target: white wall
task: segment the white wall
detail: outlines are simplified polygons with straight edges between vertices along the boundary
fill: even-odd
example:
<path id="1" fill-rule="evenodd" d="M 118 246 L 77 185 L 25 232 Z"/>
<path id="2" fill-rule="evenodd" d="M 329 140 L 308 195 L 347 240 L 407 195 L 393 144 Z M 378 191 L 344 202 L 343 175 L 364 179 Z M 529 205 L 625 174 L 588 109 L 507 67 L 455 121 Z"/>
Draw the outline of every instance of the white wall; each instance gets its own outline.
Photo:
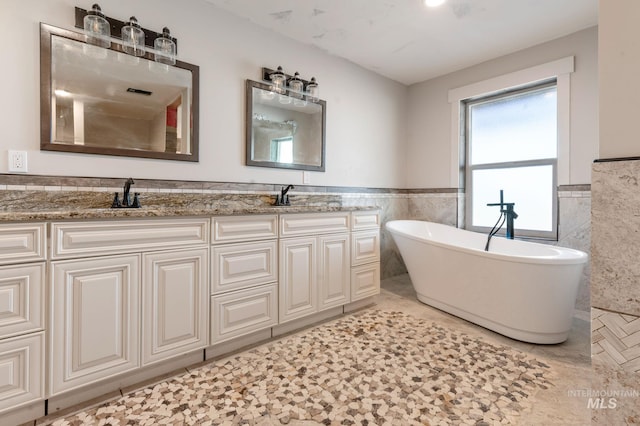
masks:
<path id="1" fill-rule="evenodd" d="M 640 15 L 640 3 L 636 0 L 599 0 L 599 25 L 601 29 L 598 41 L 599 45 L 600 105 L 600 158 L 608 158 L 640 156 L 640 144 L 638 140 L 637 120 L 640 116 L 640 103 L 637 98 L 640 87 L 640 27 L 637 20 Z"/>
<path id="2" fill-rule="evenodd" d="M 406 158 L 407 170 L 407 188 L 436 188 L 457 187 L 456 183 L 452 182 L 451 141 L 451 109 L 448 99 L 448 90 L 457 88 L 569 56 L 575 56 L 575 71 L 571 75 L 571 134 L 569 184 L 583 184 L 590 183 L 591 162 L 598 156 L 598 76 L 597 27 L 593 27 L 553 41 L 539 45 L 490 61 L 409 87 L 408 108 L 409 120 Z"/>
<path id="3" fill-rule="evenodd" d="M 3 100 L 0 106 L 0 173 L 7 172 L 7 149 L 28 150 L 29 174 L 111 177 L 132 176 L 142 178 L 279 183 L 302 183 L 302 172 L 251 167 L 244 166 L 245 151 L 244 126 L 244 79 L 259 80 L 261 66 L 273 68 L 281 64 L 287 72 L 299 71 L 303 78 L 317 77 L 320 85 L 321 97 L 327 101 L 327 165 L 325 173 L 312 173 L 312 184 L 321 185 L 382 187 L 403 187 L 405 176 L 403 160 L 405 152 L 407 87 L 316 49 L 276 35 L 218 9 L 202 0 L 104 0 L 100 2 L 105 15 L 124 20 L 135 14 L 142 26 L 158 31 L 167 25 L 178 40 L 180 60 L 200 65 L 200 163 L 195 163 L 47 152 L 39 150 L 39 21 L 71 30 L 74 24 L 74 7 L 90 8 L 93 2 L 86 0 L 1 0 L 0 5 L 0 35 L 4 65 L 0 85 Z"/>

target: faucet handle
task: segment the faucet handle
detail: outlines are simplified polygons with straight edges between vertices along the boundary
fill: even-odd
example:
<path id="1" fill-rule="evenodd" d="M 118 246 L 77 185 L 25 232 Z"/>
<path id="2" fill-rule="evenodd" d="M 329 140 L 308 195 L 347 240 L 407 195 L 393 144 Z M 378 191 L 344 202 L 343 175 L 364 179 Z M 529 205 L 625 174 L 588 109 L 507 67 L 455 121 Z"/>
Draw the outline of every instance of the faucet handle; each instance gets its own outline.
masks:
<path id="1" fill-rule="evenodd" d="M 118 208 L 122 207 L 122 205 L 120 201 L 118 192 L 114 192 L 114 197 L 111 208 Z"/>
<path id="2" fill-rule="evenodd" d="M 133 208 L 141 208 L 141 203 L 140 205 L 139 197 L 140 193 L 136 193 L 138 192 L 134 193 L 134 199 L 131 206 Z"/>

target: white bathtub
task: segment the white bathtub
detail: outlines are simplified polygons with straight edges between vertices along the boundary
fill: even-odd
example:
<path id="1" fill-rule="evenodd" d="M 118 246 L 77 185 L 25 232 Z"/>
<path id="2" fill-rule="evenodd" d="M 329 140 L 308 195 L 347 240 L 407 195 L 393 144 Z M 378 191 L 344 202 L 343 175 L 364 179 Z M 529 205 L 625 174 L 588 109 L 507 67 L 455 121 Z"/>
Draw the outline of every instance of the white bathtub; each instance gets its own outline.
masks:
<path id="1" fill-rule="evenodd" d="M 496 237 L 492 238 L 489 252 L 484 252 L 487 235 L 435 223 L 407 220 L 389 221 L 385 228 L 392 234 L 407 268 L 418 298 L 422 302 L 512 338 L 532 343 L 551 344 L 565 341 L 571 328 L 574 306 L 582 270 L 588 258 L 585 253 L 571 249 Z"/>

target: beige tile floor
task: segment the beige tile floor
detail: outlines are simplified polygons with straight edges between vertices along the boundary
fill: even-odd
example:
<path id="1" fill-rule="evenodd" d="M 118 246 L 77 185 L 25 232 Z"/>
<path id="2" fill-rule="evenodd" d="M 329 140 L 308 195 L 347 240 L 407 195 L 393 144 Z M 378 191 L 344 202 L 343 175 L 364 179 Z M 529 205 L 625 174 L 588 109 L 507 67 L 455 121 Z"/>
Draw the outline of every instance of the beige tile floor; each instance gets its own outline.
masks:
<path id="1" fill-rule="evenodd" d="M 498 345 L 505 345 L 533 356 L 538 360 L 550 366 L 550 381 L 555 385 L 547 389 L 541 389 L 531 396 L 533 402 L 532 407 L 521 413 L 516 424 L 527 425 L 569 425 L 612 424 L 607 422 L 591 422 L 592 412 L 587 406 L 588 398 L 580 394 L 580 390 L 590 390 L 598 381 L 594 381 L 592 374 L 590 352 L 590 324 L 588 315 L 578 315 L 574 320 L 574 325 L 568 340 L 562 344 L 552 345 L 536 345 L 513 340 L 418 302 L 407 274 L 383 280 L 381 294 L 374 299 L 378 309 L 392 311 L 399 311 L 417 318 L 436 322 L 440 326 Z M 293 420 L 289 425 L 308 425 L 317 423 Z M 620 418 L 629 419 L 618 412 Z"/>

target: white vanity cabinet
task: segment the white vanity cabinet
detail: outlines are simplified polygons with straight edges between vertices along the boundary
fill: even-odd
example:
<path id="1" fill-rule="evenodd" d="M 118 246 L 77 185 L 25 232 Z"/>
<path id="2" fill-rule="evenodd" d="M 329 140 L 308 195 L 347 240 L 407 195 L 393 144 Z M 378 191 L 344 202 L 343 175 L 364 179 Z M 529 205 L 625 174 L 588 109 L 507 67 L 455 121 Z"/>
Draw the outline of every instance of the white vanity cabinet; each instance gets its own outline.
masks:
<path id="1" fill-rule="evenodd" d="M 350 301 L 350 259 L 349 220 L 350 216 L 348 212 L 339 212 L 335 213 L 302 213 L 282 214 L 280 218 L 279 320 L 280 324 L 333 307 L 343 305 Z"/>
<path id="2" fill-rule="evenodd" d="M 7 411 L 44 400 L 44 330 L 45 258 L 45 223 L 33 224 L 0 224 L 0 282 L 0 416 Z"/>
<path id="3" fill-rule="evenodd" d="M 208 282 L 209 218 L 179 218 L 102 221 L 60 222 L 51 224 L 51 255 L 49 307 L 49 395 L 53 396 L 197 349 L 206 347 L 208 343 Z"/>
<path id="4" fill-rule="evenodd" d="M 277 215 L 249 215 L 245 216 L 230 216 L 216 217 L 212 218 L 211 283 L 211 334 L 210 338 L 213 345 L 269 328 L 277 324 L 278 320 L 277 310 L 278 296 L 277 250 L 278 224 Z"/>

